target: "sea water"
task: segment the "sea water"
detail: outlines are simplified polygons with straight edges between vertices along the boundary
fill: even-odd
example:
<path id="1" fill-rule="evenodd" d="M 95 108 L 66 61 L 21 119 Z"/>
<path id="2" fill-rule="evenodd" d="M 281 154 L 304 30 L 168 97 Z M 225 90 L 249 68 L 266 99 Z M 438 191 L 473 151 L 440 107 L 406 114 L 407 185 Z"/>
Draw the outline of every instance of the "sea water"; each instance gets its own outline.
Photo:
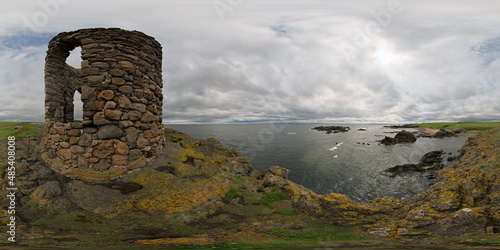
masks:
<path id="1" fill-rule="evenodd" d="M 385 196 L 390 196 L 401 199 L 407 199 L 425 190 L 433 182 L 419 173 L 407 174 L 391 178 L 380 173 L 385 169 L 401 164 L 418 163 L 420 158 L 427 152 L 437 150 L 443 150 L 448 153 L 443 157 L 459 155 L 459 150 L 467 140 L 466 136 L 453 137 L 441 139 L 431 138 L 420 138 L 414 143 L 386 146 L 378 142 L 386 136 L 394 137 L 395 133 L 402 129 L 391 129 L 378 124 L 341 124 L 350 127 L 350 131 L 328 134 L 324 132 L 312 130 L 313 127 L 327 124 L 214 124 L 174 125 L 168 124 L 167 127 L 182 131 L 197 139 L 215 138 L 227 146 L 235 149 L 248 156 L 253 167 L 261 172 L 271 166 L 280 166 L 288 169 L 289 179 L 320 194 L 339 193 L 349 196 L 351 199 L 362 202 Z"/>

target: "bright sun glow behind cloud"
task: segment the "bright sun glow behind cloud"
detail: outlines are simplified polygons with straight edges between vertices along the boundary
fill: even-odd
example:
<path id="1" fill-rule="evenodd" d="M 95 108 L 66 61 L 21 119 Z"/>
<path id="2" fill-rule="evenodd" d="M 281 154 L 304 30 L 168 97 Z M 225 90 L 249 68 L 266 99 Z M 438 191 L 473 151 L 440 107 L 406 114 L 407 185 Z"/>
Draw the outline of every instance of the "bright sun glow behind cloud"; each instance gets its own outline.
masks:
<path id="1" fill-rule="evenodd" d="M 387 64 L 393 62 L 396 58 L 397 56 L 394 54 L 384 49 L 380 49 L 375 52 L 375 58 L 382 64 Z"/>
<path id="2" fill-rule="evenodd" d="M 374 53 L 372 55 L 376 62 L 384 66 L 386 66 L 390 64 L 397 64 L 401 63 L 404 59 L 402 55 L 396 51 L 395 52 L 391 45 L 390 47 L 386 42 L 381 42 L 375 49 Z"/>

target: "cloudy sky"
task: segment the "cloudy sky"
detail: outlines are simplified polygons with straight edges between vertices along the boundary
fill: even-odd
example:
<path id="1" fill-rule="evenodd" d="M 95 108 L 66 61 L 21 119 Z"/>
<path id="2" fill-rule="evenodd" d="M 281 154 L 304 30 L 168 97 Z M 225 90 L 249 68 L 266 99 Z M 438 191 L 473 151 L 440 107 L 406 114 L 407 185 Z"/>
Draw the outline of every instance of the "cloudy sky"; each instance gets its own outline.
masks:
<path id="1" fill-rule="evenodd" d="M 0 121 L 43 121 L 44 90 L 43 73 L 45 52 L 48 41 L 60 32 L 92 27 L 114 27 L 141 31 L 156 38 L 163 45 L 164 121 L 171 123 L 215 123 L 238 122 L 378 122 L 397 123 L 431 121 L 500 120 L 500 1 L 492 0 L 461 1 L 393 0 L 332 0 L 328 1 L 300 0 L 274 1 L 240 0 L 175 1 L 163 0 L 100 0 L 25 0 L 2 2 L 0 13 Z M 79 62 L 79 55 L 77 51 L 68 58 L 68 63 Z"/>

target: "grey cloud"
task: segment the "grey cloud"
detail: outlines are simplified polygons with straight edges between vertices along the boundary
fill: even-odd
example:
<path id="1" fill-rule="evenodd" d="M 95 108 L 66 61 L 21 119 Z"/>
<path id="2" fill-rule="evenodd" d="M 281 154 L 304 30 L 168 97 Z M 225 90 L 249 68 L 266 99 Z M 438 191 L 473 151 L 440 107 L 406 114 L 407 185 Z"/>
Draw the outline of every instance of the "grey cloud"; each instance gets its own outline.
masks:
<path id="1" fill-rule="evenodd" d="M 90 10 L 92 4 L 72 1 L 42 29 L 43 33 L 26 33 L 20 23 L 11 22 L 8 27 L 0 27 L 0 120 L 24 119 L 28 121 L 43 120 L 43 62 L 47 39 L 54 34 L 83 27 L 103 27 L 117 26 L 127 29 L 137 29 L 157 38 L 164 47 L 164 122 L 246 122 L 281 121 L 423 121 L 428 120 L 499 119 L 500 76 L 497 43 L 500 20 L 497 16 L 500 4 L 487 0 L 471 3 L 467 1 L 444 1 L 440 4 L 430 1 L 401 1 L 403 12 L 391 16 L 391 21 L 368 39 L 366 46 L 357 47 L 355 39 L 368 23 L 377 23 L 372 12 L 387 10 L 387 1 L 364 0 L 352 1 L 317 1 L 311 2 L 290 0 L 284 3 L 245 2 L 226 13 L 222 22 L 210 2 L 122 1 L 119 8 L 114 3 L 100 2 L 100 10 Z M 35 4 L 29 8 L 25 5 L 9 5 L 9 12 L 28 16 L 39 10 Z M 349 55 L 342 45 L 349 45 L 352 49 Z M 5 30 L 18 32 L 6 35 Z M 134 15 L 125 14 L 134 11 Z"/>

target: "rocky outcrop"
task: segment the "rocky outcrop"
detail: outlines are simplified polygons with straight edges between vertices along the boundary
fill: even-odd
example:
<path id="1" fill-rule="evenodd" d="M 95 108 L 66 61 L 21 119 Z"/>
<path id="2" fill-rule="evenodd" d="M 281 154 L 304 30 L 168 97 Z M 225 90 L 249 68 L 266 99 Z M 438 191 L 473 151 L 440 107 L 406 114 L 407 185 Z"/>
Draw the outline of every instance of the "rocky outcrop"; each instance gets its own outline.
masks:
<path id="1" fill-rule="evenodd" d="M 415 164 L 409 164 L 397 165 L 393 167 L 386 169 L 381 173 L 387 176 L 393 177 L 404 174 L 419 172 L 421 173 L 425 173 L 426 177 L 433 180 L 436 176 L 438 170 L 444 167 L 443 161 L 443 157 L 442 157 L 445 152 L 441 150 L 442 151 L 432 151 L 427 153 L 420 159 L 419 163 Z"/>
<path id="2" fill-rule="evenodd" d="M 349 127 L 341 126 L 320 126 L 312 128 L 314 130 L 321 131 L 325 131 L 326 133 L 327 134 L 343 132 L 347 132 L 351 129 Z"/>
<path id="3" fill-rule="evenodd" d="M 451 131 L 446 130 L 443 128 L 440 129 L 440 130 L 435 133 L 435 134 L 430 137 L 435 138 L 439 138 L 452 137 L 457 135 L 458 134 L 465 133 L 466 131 L 466 130 L 462 128 L 458 128 Z"/>
<path id="4" fill-rule="evenodd" d="M 333 193 L 326 195 L 320 195 L 313 192 L 306 188 L 291 181 L 286 178 L 286 169 L 279 167 L 271 167 L 270 171 L 266 170 L 263 175 L 264 185 L 270 187 L 277 188 L 290 196 L 296 208 L 303 213 L 313 217 L 333 223 L 345 226 L 364 226 L 377 222 L 377 214 L 381 215 L 382 211 L 391 212 L 395 211 L 387 209 L 383 210 L 373 205 L 365 205 L 355 202 L 346 196 L 341 194 Z M 387 206 L 400 208 L 404 202 L 390 198 L 384 198 L 395 204 L 387 204 Z M 382 203 L 381 201 L 373 201 L 372 204 L 377 204 Z M 383 202 L 388 203 L 388 201 Z"/>
<path id="5" fill-rule="evenodd" d="M 381 141 L 382 144 L 387 145 L 392 145 L 400 143 L 414 143 L 417 139 L 413 133 L 403 130 L 396 134 L 394 138 L 388 137 L 387 136 L 383 139 Z"/>
<path id="6" fill-rule="evenodd" d="M 441 138 L 455 136 L 455 133 L 446 130 L 442 128 L 431 137 L 436 138 Z"/>

